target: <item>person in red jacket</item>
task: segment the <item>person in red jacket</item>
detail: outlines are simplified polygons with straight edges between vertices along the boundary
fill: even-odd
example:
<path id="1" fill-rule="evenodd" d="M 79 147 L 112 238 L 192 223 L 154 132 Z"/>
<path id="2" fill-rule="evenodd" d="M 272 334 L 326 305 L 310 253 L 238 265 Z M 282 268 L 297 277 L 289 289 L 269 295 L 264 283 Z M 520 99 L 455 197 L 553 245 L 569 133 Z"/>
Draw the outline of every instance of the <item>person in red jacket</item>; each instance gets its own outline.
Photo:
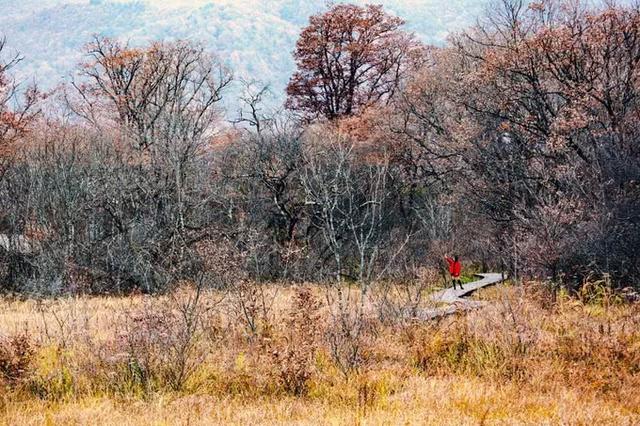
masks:
<path id="1" fill-rule="evenodd" d="M 462 290 L 463 289 L 460 277 L 462 266 L 457 255 L 455 255 L 453 259 L 449 256 L 445 256 L 446 261 L 448 262 L 450 275 L 451 274 L 454 291 L 456 288 L 456 281 Z"/>

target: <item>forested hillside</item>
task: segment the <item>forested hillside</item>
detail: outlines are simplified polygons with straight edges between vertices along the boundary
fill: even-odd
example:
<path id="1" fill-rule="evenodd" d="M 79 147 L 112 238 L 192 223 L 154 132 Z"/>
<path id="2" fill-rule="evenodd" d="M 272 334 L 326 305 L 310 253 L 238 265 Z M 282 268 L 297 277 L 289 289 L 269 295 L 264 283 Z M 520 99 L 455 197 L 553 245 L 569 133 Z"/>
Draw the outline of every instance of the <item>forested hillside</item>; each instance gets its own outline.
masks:
<path id="1" fill-rule="evenodd" d="M 158 39 L 168 40 L 185 39 L 200 41 L 213 48 L 238 77 L 260 80 L 273 85 L 275 96 L 273 104 L 283 101 L 281 95 L 294 66 L 291 55 L 298 33 L 311 15 L 322 10 L 326 2 L 322 0 L 299 1 L 295 0 L 256 0 L 242 1 L 220 0 L 173 1 L 153 0 L 134 1 L 110 0 L 32 0 L 26 1 L 0 0 L 0 32 L 8 38 L 10 47 L 19 50 L 26 59 L 16 70 L 20 78 L 29 80 L 35 77 L 41 86 L 50 89 L 64 79 L 68 80 L 71 69 L 81 60 L 81 49 L 95 33 L 128 41 L 137 46 Z M 388 0 L 379 2 L 387 7 L 388 11 L 406 19 L 408 29 L 416 32 L 422 41 L 442 44 L 448 32 L 473 22 L 484 6 L 481 0 L 455 0 L 444 3 L 432 0 L 418 0 L 410 1 Z M 225 102 L 233 111 L 239 105 L 228 98 Z"/>

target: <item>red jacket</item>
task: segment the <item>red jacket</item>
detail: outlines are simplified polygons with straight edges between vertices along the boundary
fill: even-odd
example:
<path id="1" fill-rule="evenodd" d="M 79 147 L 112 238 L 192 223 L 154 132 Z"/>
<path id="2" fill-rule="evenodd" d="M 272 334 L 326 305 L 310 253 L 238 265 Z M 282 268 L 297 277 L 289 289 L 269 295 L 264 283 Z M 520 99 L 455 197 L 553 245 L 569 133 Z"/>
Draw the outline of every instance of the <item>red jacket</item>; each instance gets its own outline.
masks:
<path id="1" fill-rule="evenodd" d="M 449 271 L 452 276 L 452 277 L 457 278 L 460 276 L 462 267 L 460 261 L 456 261 L 452 258 L 446 257 L 446 259 L 449 265 Z"/>

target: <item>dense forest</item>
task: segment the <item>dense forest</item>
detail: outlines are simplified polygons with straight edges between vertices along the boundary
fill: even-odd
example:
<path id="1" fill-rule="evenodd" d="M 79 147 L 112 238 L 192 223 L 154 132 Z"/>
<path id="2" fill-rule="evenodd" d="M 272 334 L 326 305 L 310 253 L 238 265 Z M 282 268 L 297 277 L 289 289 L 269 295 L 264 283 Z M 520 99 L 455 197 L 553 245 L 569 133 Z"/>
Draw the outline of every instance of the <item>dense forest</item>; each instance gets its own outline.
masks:
<path id="1" fill-rule="evenodd" d="M 100 36 L 89 41 L 71 82 L 46 93 L 12 76 L 21 56 L 9 56 L 1 42 L 0 83 L 0 284 L 4 292 L 44 295 L 95 293 L 163 292 L 187 281 L 219 289 L 248 282 L 352 282 L 366 288 L 371 282 L 417 279 L 421 266 L 440 268 L 443 254 L 454 253 L 480 269 L 504 271 L 516 280 L 533 277 L 551 285 L 577 289 L 588 281 L 603 280 L 615 289 L 640 286 L 640 106 L 640 7 L 615 5 L 588 7 L 571 2 L 503 0 L 472 27 L 450 36 L 446 46 L 427 46 L 406 30 L 404 21 L 378 6 L 335 5 L 308 20 L 293 53 L 297 69 L 290 79 L 282 109 L 268 108 L 269 89 L 258 80 L 236 81 L 213 47 L 190 41 L 157 41 L 142 47 Z M 220 106 L 232 81 L 243 85 L 240 110 L 224 111 Z"/>

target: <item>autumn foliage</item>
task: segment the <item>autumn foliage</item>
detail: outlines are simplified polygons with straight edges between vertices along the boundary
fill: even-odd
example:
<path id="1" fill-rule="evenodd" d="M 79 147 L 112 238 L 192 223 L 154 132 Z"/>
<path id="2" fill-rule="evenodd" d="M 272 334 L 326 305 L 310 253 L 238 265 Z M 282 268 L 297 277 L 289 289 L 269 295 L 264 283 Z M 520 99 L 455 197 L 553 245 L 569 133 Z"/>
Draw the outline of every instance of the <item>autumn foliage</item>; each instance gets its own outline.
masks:
<path id="1" fill-rule="evenodd" d="M 512 239 L 511 250 L 520 252 L 522 269 L 583 278 L 591 273 L 611 273 L 620 277 L 637 275 L 639 264 L 630 247 L 638 247 L 638 185 L 639 169 L 637 100 L 640 88 L 640 13 L 637 8 L 610 7 L 600 10 L 585 10 L 575 6 L 545 2 L 526 5 L 519 2 L 505 2 L 491 25 L 478 27 L 456 38 L 451 52 L 460 62 L 456 95 L 477 126 L 468 141 L 477 156 L 469 159 L 476 164 L 480 202 L 506 238 Z M 497 167 L 486 166 L 493 161 Z"/>
<path id="2" fill-rule="evenodd" d="M 403 20 L 389 15 L 379 6 L 335 5 L 327 12 L 310 17 L 309 25 L 302 31 L 294 52 L 297 68 L 287 87 L 287 107 L 300 112 L 309 118 L 325 117 L 330 120 L 359 113 L 368 106 L 381 102 L 385 102 L 393 96 L 409 69 L 417 44 L 411 35 L 402 30 Z"/>
<path id="3" fill-rule="evenodd" d="M 94 417 L 115 424 L 245 424 L 316 423 L 431 424 L 640 424 L 640 107 L 640 5 L 584 5 L 568 0 L 499 0 L 473 26 L 453 34 L 440 46 L 426 46 L 404 30 L 404 21 L 378 6 L 331 5 L 308 21 L 293 52 L 296 68 L 287 88 L 285 109 L 269 105 L 270 87 L 258 81 L 233 78 L 224 58 L 194 40 L 156 41 L 136 45 L 98 35 L 88 43 L 70 82 L 43 96 L 16 81 L 13 67 L 21 58 L 0 61 L 0 423 L 85 423 Z M 480 272 L 505 272 L 500 286 L 479 290 L 470 302 L 442 307 L 433 294 L 451 284 L 443 259 L 448 253 L 462 258 L 464 283 Z M 243 89 L 238 114 L 229 108 L 234 87 Z"/>
<path id="4" fill-rule="evenodd" d="M 516 279 L 534 277 L 578 291 L 594 279 L 618 290 L 640 284 L 640 178 L 638 97 L 640 88 L 640 9 L 636 6 L 607 5 L 586 7 L 569 2 L 502 0 L 473 26 L 450 36 L 444 46 L 426 46 L 404 30 L 404 21 L 378 6 L 334 5 L 309 19 L 293 52 L 296 69 L 289 82 L 284 112 L 267 106 L 268 87 L 244 80 L 239 117 L 222 107 L 233 77 L 216 53 L 193 41 L 156 41 L 136 46 L 97 35 L 87 46 L 72 81 L 47 98 L 45 115 L 33 121 L 33 96 L 19 97 L 9 69 L 15 60 L 1 68 L 0 138 L 4 160 L 20 154 L 18 163 L 5 162 L 0 189 L 3 243 L 0 253 L 0 277 L 5 290 L 44 293 L 163 291 L 189 280 L 217 287 L 244 286 L 247 280 L 352 283 L 365 295 L 376 281 L 398 278 L 413 282 L 424 265 L 439 270 L 444 252 L 456 253 L 483 269 L 503 270 Z M 337 309 L 333 319 L 347 327 L 335 340 L 357 344 L 363 312 Z M 350 365 L 358 356 L 346 357 L 342 365 Z"/>

